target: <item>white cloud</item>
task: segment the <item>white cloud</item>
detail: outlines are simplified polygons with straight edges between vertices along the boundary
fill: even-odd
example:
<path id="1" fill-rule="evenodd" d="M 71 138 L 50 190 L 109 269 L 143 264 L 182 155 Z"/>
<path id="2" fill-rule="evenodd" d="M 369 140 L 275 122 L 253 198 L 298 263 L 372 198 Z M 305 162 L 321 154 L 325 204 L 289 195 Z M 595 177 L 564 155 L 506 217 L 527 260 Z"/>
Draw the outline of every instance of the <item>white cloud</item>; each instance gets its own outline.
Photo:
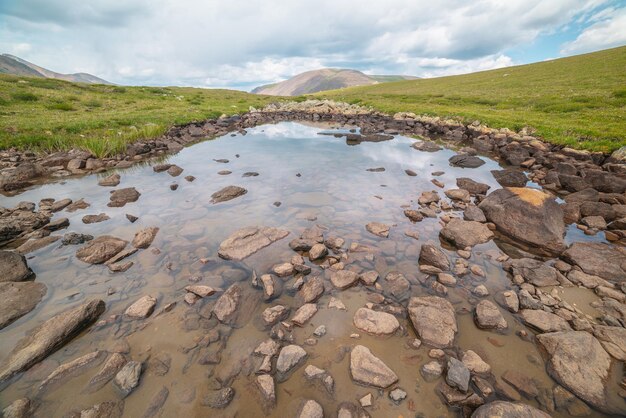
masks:
<path id="1" fill-rule="evenodd" d="M 616 10 L 612 9 L 608 12 L 601 12 L 595 15 L 591 18 L 594 23 L 588 27 L 574 40 L 564 44 L 561 50 L 562 54 L 582 53 L 602 49 L 624 45 L 626 44 L 626 8 Z"/>
<path id="2" fill-rule="evenodd" d="M 401 73 L 422 76 L 434 76 L 494 68 L 513 64 L 508 51 L 521 45 L 526 45 L 544 34 L 553 32 L 584 15 L 587 22 L 594 13 L 597 19 L 604 19 L 599 8 L 606 0 L 407 0 L 366 1 L 362 0 L 232 0 L 127 0 L 123 2 L 71 0 L 21 0 L 17 2 L 0 1 L 0 51 L 10 51 L 15 44 L 31 44 L 31 50 L 22 52 L 23 58 L 60 72 L 86 71 L 120 84 L 223 86 L 248 88 L 286 78 L 300 72 L 328 66 L 359 69 L 382 74 Z M 606 19 L 595 24 L 606 24 Z"/>

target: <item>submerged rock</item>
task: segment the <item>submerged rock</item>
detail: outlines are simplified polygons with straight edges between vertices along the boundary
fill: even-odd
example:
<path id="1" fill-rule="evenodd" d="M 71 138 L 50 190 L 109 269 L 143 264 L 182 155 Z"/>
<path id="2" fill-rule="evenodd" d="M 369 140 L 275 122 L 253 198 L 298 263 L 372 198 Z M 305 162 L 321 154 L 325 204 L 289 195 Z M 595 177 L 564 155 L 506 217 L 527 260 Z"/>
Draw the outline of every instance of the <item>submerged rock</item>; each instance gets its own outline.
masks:
<path id="1" fill-rule="evenodd" d="M 357 382 L 363 384 L 381 388 L 385 388 L 398 381 L 398 376 L 381 360 L 372 354 L 370 350 L 366 347 L 361 345 L 357 345 L 352 350 L 350 356 L 350 372 L 353 379 Z"/>
<path id="2" fill-rule="evenodd" d="M 126 397 L 138 386 L 142 370 L 142 364 L 137 361 L 129 361 L 117 374 L 113 382 L 115 386 L 119 391 L 124 399 Z"/>
<path id="3" fill-rule="evenodd" d="M 110 201 L 106 206 L 113 207 L 121 207 L 125 206 L 125 204 L 137 201 L 141 194 L 133 187 L 125 188 L 112 191 L 111 190 Z"/>
<path id="4" fill-rule="evenodd" d="M 486 162 L 478 157 L 470 155 L 464 154 L 460 154 L 450 157 L 449 162 L 451 166 L 466 168 L 476 168 L 482 166 Z"/>
<path id="5" fill-rule="evenodd" d="M 243 195 L 247 193 L 247 190 L 241 187 L 232 185 L 224 188 L 216 192 L 211 195 L 212 198 L 210 202 L 214 204 L 228 201 L 234 199 Z"/>
<path id="6" fill-rule="evenodd" d="M 526 281 L 536 286 L 542 287 L 545 286 L 556 286 L 560 284 L 559 279 L 559 274 L 555 268 L 541 261 L 527 258 L 509 260 L 503 267 L 508 270 L 514 275 L 521 275 L 524 279 Z"/>
<path id="7" fill-rule="evenodd" d="M 324 418 L 324 414 L 322 406 L 317 402 L 313 400 L 307 400 L 302 403 L 297 415 L 297 418 Z"/>
<path id="8" fill-rule="evenodd" d="M 236 317 L 238 307 L 243 291 L 239 285 L 233 284 L 224 292 L 216 302 L 213 308 L 213 313 L 221 323 L 231 323 Z"/>
<path id="9" fill-rule="evenodd" d="M 158 227 L 148 227 L 141 230 L 136 233 L 132 242 L 132 245 L 136 248 L 144 249 L 149 247 L 158 233 L 159 229 Z"/>
<path id="10" fill-rule="evenodd" d="M 297 345 L 292 344 L 284 347 L 281 349 L 277 359 L 276 366 L 277 371 L 283 375 L 288 373 L 294 368 L 300 364 L 307 356 L 306 351 L 301 347 Z"/>
<path id="11" fill-rule="evenodd" d="M 467 247 L 472 247 L 478 244 L 486 243 L 493 238 L 494 234 L 485 224 L 479 222 L 462 220 L 457 218 L 450 220 L 440 232 L 441 236 L 452 243 L 458 248 L 463 249 Z"/>
<path id="12" fill-rule="evenodd" d="M 348 270 L 340 270 L 338 271 L 333 271 L 331 274 L 330 279 L 333 285 L 338 288 L 343 290 L 348 288 L 356 284 L 359 279 L 359 275 L 355 272 Z"/>
<path id="13" fill-rule="evenodd" d="M 534 407 L 518 402 L 495 401 L 479 407 L 471 416 L 471 418 L 550 418 L 550 415 Z"/>
<path id="14" fill-rule="evenodd" d="M 412 297 L 409 302 L 408 310 L 411 321 L 415 329 L 421 340 L 425 343 L 438 348 L 445 348 L 451 346 L 453 342 L 458 329 L 454 309 L 450 302 L 438 296 L 427 296 L 423 297 Z"/>
<path id="15" fill-rule="evenodd" d="M 388 313 L 375 311 L 367 308 L 359 308 L 356 312 L 353 320 L 356 327 L 362 331 L 377 335 L 389 335 L 394 333 L 400 326 L 400 325 L 396 317 Z"/>
<path id="16" fill-rule="evenodd" d="M 563 238 L 565 234 L 565 225 L 563 219 L 563 211 L 553 197 L 541 191 L 528 188 L 505 188 L 494 191 L 490 194 L 480 203 L 479 207 L 484 213 L 487 219 L 495 224 L 499 231 L 519 241 L 553 252 L 560 253 L 565 249 Z"/>
<path id="17" fill-rule="evenodd" d="M 0 282 L 19 282 L 27 280 L 33 277 L 34 275 L 33 271 L 28 267 L 25 256 L 12 251 L 0 250 Z"/>
<path id="18" fill-rule="evenodd" d="M 227 260 L 242 260 L 251 255 L 288 235 L 288 231 L 272 227 L 247 227 L 237 231 L 231 235 L 221 243 L 218 252 L 220 257 Z"/>
<path id="19" fill-rule="evenodd" d="M 47 289 L 43 283 L 33 282 L 0 282 L 0 299 L 3 303 L 0 303 L 0 330 L 19 318 L 33 310 L 46 293 Z"/>
<path id="20" fill-rule="evenodd" d="M 14 375 L 25 370 L 57 350 L 80 332 L 98 319 L 105 309 L 105 302 L 95 299 L 54 316 L 32 330 L 26 337 L 22 338 L 4 360 L 0 368 L 0 384 Z"/>
<path id="21" fill-rule="evenodd" d="M 88 368 L 96 366 L 106 358 L 107 354 L 106 352 L 97 350 L 77 358 L 61 365 L 54 370 L 39 386 L 39 392 L 43 391 L 52 387 L 56 387 L 61 382 L 76 376 L 84 372 Z"/>
<path id="22" fill-rule="evenodd" d="M 124 315 L 130 318 L 137 319 L 143 319 L 151 315 L 157 303 L 157 299 L 149 295 L 146 295 L 136 301 L 125 310 Z"/>
<path id="23" fill-rule="evenodd" d="M 389 235 L 390 226 L 379 222 L 371 222 L 366 225 L 366 227 L 367 231 L 375 235 L 383 238 L 387 238 Z"/>
<path id="24" fill-rule="evenodd" d="M 88 242 L 85 246 L 81 247 L 76 253 L 77 258 L 85 262 L 92 264 L 100 264 L 105 262 L 113 257 L 124 249 L 128 242 L 115 237 L 105 235 Z"/>
<path id="25" fill-rule="evenodd" d="M 444 252 L 436 246 L 429 244 L 424 244 L 421 248 L 419 258 L 419 264 L 424 265 L 431 266 L 439 269 L 443 271 L 446 271 L 450 269 L 450 262 L 448 258 Z"/>

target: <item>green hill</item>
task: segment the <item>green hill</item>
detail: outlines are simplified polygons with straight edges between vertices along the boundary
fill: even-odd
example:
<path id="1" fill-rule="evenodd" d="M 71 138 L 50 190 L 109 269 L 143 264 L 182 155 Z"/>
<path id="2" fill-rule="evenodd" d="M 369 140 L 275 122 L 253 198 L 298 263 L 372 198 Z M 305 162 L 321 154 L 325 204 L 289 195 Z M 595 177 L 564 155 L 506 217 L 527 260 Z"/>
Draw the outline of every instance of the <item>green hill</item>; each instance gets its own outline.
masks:
<path id="1" fill-rule="evenodd" d="M 204 120 L 217 117 L 224 113 L 229 114 L 245 112 L 251 106 L 260 107 L 278 98 L 250 94 L 237 91 L 171 87 L 133 87 L 76 83 L 52 79 L 28 77 L 0 74 L 0 149 L 15 147 L 49 151 L 79 147 L 88 149 L 100 156 L 114 154 L 123 150 L 126 144 L 139 139 L 158 136 L 172 125 Z"/>
<path id="2" fill-rule="evenodd" d="M 458 117 L 466 121 L 478 120 L 492 127 L 506 127 L 517 130 L 529 125 L 548 141 L 589 150 L 611 151 L 626 144 L 626 46 L 593 53 L 520 66 L 463 75 L 428 79 L 422 79 L 348 88 L 316 94 L 323 97 L 371 106 L 382 111 L 392 113 L 402 111 L 449 117 Z"/>

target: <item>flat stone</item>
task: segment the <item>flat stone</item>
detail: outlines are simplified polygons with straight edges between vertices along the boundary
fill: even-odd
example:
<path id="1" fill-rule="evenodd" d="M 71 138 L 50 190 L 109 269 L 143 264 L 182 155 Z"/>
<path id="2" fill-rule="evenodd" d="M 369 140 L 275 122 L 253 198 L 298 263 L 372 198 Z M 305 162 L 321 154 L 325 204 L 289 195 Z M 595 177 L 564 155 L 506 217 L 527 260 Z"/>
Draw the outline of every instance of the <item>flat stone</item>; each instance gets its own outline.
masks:
<path id="1" fill-rule="evenodd" d="M 98 185 L 108 187 L 114 187 L 118 185 L 119 185 L 120 181 L 121 178 L 119 174 L 115 173 L 103 178 L 102 179 L 98 181 Z"/>
<path id="2" fill-rule="evenodd" d="M 318 310 L 316 303 L 306 303 L 299 308 L 295 313 L 291 320 L 295 325 L 302 326 L 312 318 Z"/>
<path id="3" fill-rule="evenodd" d="M 506 329 L 508 325 L 497 306 L 489 300 L 482 300 L 477 305 L 475 309 L 475 318 L 478 327 L 482 329 L 494 329 L 501 330 Z"/>
<path id="4" fill-rule="evenodd" d="M 611 359 L 596 338 L 584 331 L 566 331 L 538 335 L 537 339 L 540 345 L 547 351 L 549 358 L 547 366 L 548 372 L 554 379 L 584 401 L 601 410 L 607 410 L 607 384 L 611 363 Z"/>
<path id="5" fill-rule="evenodd" d="M 103 235 L 89 242 L 79 249 L 76 253 L 77 258 L 87 263 L 94 264 L 100 264 L 105 262 L 123 250 L 127 243 L 127 241 L 111 236 Z"/>
<path id="6" fill-rule="evenodd" d="M 366 225 L 366 227 L 367 231 L 375 235 L 383 238 L 387 238 L 389 235 L 390 225 L 385 224 L 378 222 L 371 222 Z"/>
<path id="7" fill-rule="evenodd" d="M 619 283 L 626 281 L 626 249 L 608 244 L 597 242 L 576 242 L 563 253 L 564 260 L 580 267 L 586 273 L 591 275 L 598 276 L 606 280 Z"/>
<path id="8" fill-rule="evenodd" d="M 490 187 L 489 185 L 482 183 L 477 182 L 469 178 L 457 178 L 456 183 L 457 187 L 467 190 L 471 195 L 486 195 Z"/>
<path id="9" fill-rule="evenodd" d="M 127 362 L 124 355 L 116 352 L 111 354 L 102 367 L 89 381 L 82 392 L 85 393 L 93 393 L 99 390 L 107 384 L 112 379 L 113 379 L 118 372 Z"/>
<path id="10" fill-rule="evenodd" d="M 173 164 L 166 170 L 169 175 L 173 177 L 176 177 L 180 175 L 184 170 L 180 167 L 174 164 Z"/>
<path id="11" fill-rule="evenodd" d="M 76 245 L 83 244 L 94 239 L 93 235 L 70 232 L 64 235 L 61 241 L 62 245 Z"/>
<path id="12" fill-rule="evenodd" d="M 26 281 L 28 282 L 0 282 L 0 299 L 2 302 L 0 305 L 0 330 L 11 323 L 34 309 L 46 293 L 47 289 L 43 283 Z"/>
<path id="13" fill-rule="evenodd" d="M 63 364 L 58 367 L 42 381 L 38 388 L 39 392 L 55 387 L 67 380 L 71 378 L 79 375 L 86 371 L 86 369 L 93 367 L 101 363 L 107 356 L 107 352 L 98 350 L 82 356 Z"/>
<path id="14" fill-rule="evenodd" d="M 124 315 L 130 318 L 137 319 L 142 319 L 147 317 L 151 315 L 157 303 L 157 299 L 149 295 L 147 295 L 142 297 L 129 306 L 124 313 Z"/>
<path id="15" fill-rule="evenodd" d="M 49 319 L 29 332 L 26 337 L 22 338 L 11 352 L 5 358 L 0 367 L 0 384 L 16 374 L 29 368 L 61 347 L 80 332 L 98 319 L 105 309 L 105 303 L 101 300 L 94 299 L 58 314 Z"/>
<path id="16" fill-rule="evenodd" d="M 218 203 L 229 201 L 236 198 L 241 196 L 247 193 L 246 189 L 238 186 L 234 186 L 230 185 L 216 192 L 211 195 L 211 203 L 215 204 Z"/>
<path id="17" fill-rule="evenodd" d="M 4 418 L 30 418 L 32 415 L 31 407 L 32 409 L 31 401 L 27 398 L 21 398 L 14 401 L 2 410 L 0 415 Z"/>
<path id="18" fill-rule="evenodd" d="M 251 255 L 277 241 L 287 236 L 289 232 L 281 229 L 270 227 L 249 227 L 238 230 L 221 243 L 218 252 L 219 256 L 224 259 L 231 260 L 242 260 Z"/>
<path id="19" fill-rule="evenodd" d="M 33 277 L 34 275 L 33 271 L 27 265 L 26 259 L 23 255 L 16 252 L 4 250 L 0 250 L 0 282 L 19 282 L 27 280 Z"/>
<path id="20" fill-rule="evenodd" d="M 446 254 L 442 250 L 435 246 L 430 244 L 424 244 L 421 248 L 419 258 L 419 264 L 424 265 L 431 266 L 439 269 L 443 271 L 448 271 L 450 268 L 450 262 Z"/>
<path id="21" fill-rule="evenodd" d="M 550 415 L 532 406 L 517 402 L 495 401 L 479 407 L 471 416 L 471 418 L 550 418 Z"/>
<path id="22" fill-rule="evenodd" d="M 359 279 L 359 275 L 355 272 L 348 270 L 342 270 L 338 271 L 333 271 L 330 276 L 330 280 L 334 286 L 340 289 L 346 289 L 356 284 Z"/>
<path id="23" fill-rule="evenodd" d="M 554 314 L 541 310 L 524 309 L 519 312 L 526 324 L 544 333 L 548 332 L 563 331 L 571 330 L 571 328 L 566 320 Z"/>
<path id="24" fill-rule="evenodd" d="M 148 227 L 143 229 L 142 229 L 136 233 L 132 242 L 132 245 L 136 248 L 144 249 L 149 247 L 158 233 L 159 229 L 158 227 Z"/>
<path id="25" fill-rule="evenodd" d="M 306 352 L 301 346 L 291 344 L 284 347 L 280 350 L 276 364 L 276 368 L 278 373 L 285 374 L 289 373 L 292 369 L 299 365 L 307 356 Z"/>
<path id="26" fill-rule="evenodd" d="M 45 237 L 39 238 L 32 238 L 20 245 L 16 250 L 19 253 L 23 255 L 36 251 L 49 245 L 57 241 L 62 237 L 58 236 L 54 236 L 50 235 Z"/>
<path id="27" fill-rule="evenodd" d="M 82 410 L 78 412 L 78 416 L 82 417 L 93 418 L 121 418 L 123 415 L 124 401 L 123 400 L 119 401 L 107 401 L 100 403 L 88 408 Z M 75 415 L 69 415 L 73 417 Z"/>
<path id="28" fill-rule="evenodd" d="M 267 325 L 272 325 L 281 320 L 285 319 L 289 313 L 289 309 L 282 305 L 275 305 L 277 306 L 270 307 L 265 309 L 262 314 L 262 318 Z"/>
<path id="29" fill-rule="evenodd" d="M 444 192 L 447 197 L 452 200 L 463 202 L 469 202 L 470 200 L 470 194 L 467 190 L 463 189 L 451 189 Z"/>
<path id="30" fill-rule="evenodd" d="M 467 221 L 474 221 L 483 223 L 487 221 L 486 217 L 482 211 L 478 206 L 474 205 L 468 205 L 465 209 L 463 213 L 463 219 Z"/>
<path id="31" fill-rule="evenodd" d="M 449 161 L 450 165 L 455 167 L 470 168 L 476 168 L 481 166 L 486 163 L 481 159 L 475 156 L 464 154 L 459 154 L 450 158 Z"/>
<path id="32" fill-rule="evenodd" d="M 119 391 L 123 397 L 127 397 L 138 385 L 142 369 L 142 363 L 135 361 L 129 361 L 117 374 L 113 382 L 115 386 Z"/>
<path id="33" fill-rule="evenodd" d="M 626 328 L 613 326 L 597 325 L 593 325 L 593 334 L 598 339 L 605 350 L 612 356 L 618 360 L 622 361 L 626 361 Z"/>
<path id="34" fill-rule="evenodd" d="M 318 275 L 307 280 L 302 287 L 298 293 L 300 297 L 304 303 L 311 303 L 316 301 L 323 295 L 324 291 L 324 285 L 322 280 Z"/>
<path id="35" fill-rule="evenodd" d="M 464 352 L 461 360 L 466 367 L 473 373 L 482 374 L 487 374 L 491 372 L 491 368 L 489 364 L 484 361 L 478 354 L 471 350 L 468 350 Z"/>
<path id="36" fill-rule="evenodd" d="M 350 372 L 353 380 L 359 383 L 385 389 L 389 386 L 398 381 L 398 376 L 366 347 L 361 345 L 357 345 L 352 349 L 350 357 Z"/>
<path id="37" fill-rule="evenodd" d="M 322 406 L 317 402 L 313 400 L 305 400 L 297 413 L 297 418 L 324 418 L 324 414 Z"/>
<path id="38" fill-rule="evenodd" d="M 391 335 L 401 326 L 395 316 L 384 312 L 379 312 L 366 308 L 359 308 L 354 315 L 354 325 L 360 330 L 375 335 Z"/>
<path id="39" fill-rule="evenodd" d="M 559 275 L 555 268 L 541 261 L 528 258 L 522 258 L 520 259 L 513 259 L 504 264 L 504 268 L 510 271 L 514 275 L 521 275 L 524 279 L 526 281 L 536 286 L 542 287 L 545 286 L 558 286 L 560 283 L 558 279 Z"/>
<path id="40" fill-rule="evenodd" d="M 453 342 L 458 329 L 454 309 L 450 302 L 438 296 L 427 296 L 423 297 L 412 297 L 407 307 L 411 321 L 417 333 L 423 342 L 432 346 L 439 348 L 445 348 L 451 346 Z"/>
<path id="41" fill-rule="evenodd" d="M 129 203 L 137 201 L 141 194 L 133 187 L 125 188 L 112 191 L 110 197 L 110 201 L 106 206 L 113 207 L 122 207 Z"/>
<path id="42" fill-rule="evenodd" d="M 185 287 L 186 291 L 194 294 L 202 298 L 210 296 L 216 293 L 215 289 L 209 286 L 203 285 L 190 285 Z"/>
<path id="43" fill-rule="evenodd" d="M 163 406 L 167 400 L 169 396 L 169 389 L 165 386 L 161 386 L 159 390 L 154 394 L 147 407 L 142 417 L 143 418 L 150 418 L 157 417 L 161 416 Z"/>
<path id="44" fill-rule="evenodd" d="M 472 247 L 479 244 L 485 243 L 492 239 L 494 236 L 493 232 L 484 224 L 479 222 L 462 220 L 457 218 L 454 218 L 444 226 L 440 232 L 442 237 L 453 244 L 458 248 L 463 249 L 467 247 Z"/>
<path id="45" fill-rule="evenodd" d="M 523 172 L 514 170 L 492 170 L 491 173 L 499 184 L 504 187 L 525 187 L 528 180 L 527 176 Z"/>
<path id="46" fill-rule="evenodd" d="M 218 299 L 213 308 L 213 313 L 220 322 L 225 323 L 229 323 L 233 322 L 237 315 L 237 312 L 243 291 L 239 285 L 233 283 Z"/>

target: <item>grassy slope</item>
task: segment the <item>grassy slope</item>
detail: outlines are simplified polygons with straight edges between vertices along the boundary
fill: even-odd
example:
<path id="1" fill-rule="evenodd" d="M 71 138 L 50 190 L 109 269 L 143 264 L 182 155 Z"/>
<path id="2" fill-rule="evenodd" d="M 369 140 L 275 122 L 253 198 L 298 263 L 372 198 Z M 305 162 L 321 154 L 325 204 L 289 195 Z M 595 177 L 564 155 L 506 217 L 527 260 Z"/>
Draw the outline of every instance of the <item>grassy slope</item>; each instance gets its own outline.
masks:
<path id="1" fill-rule="evenodd" d="M 379 110 L 391 113 L 402 111 L 450 117 L 459 117 L 467 121 L 478 120 L 492 127 L 506 127 L 517 130 L 525 126 L 531 126 L 548 141 L 578 148 L 608 152 L 626 144 L 626 46 L 599 52 L 532 64 L 458 76 L 406 81 L 351 88 L 316 94 L 324 97 L 371 106 Z"/>
<path id="2" fill-rule="evenodd" d="M 184 88 L 127 87 L 73 83 L 59 80 L 31 78 L 0 74 L 0 149 L 15 147 L 49 151 L 77 147 L 89 149 L 99 156 L 112 155 L 124 149 L 127 143 L 141 138 L 156 137 L 173 125 L 217 117 L 224 113 L 229 114 L 246 112 L 250 106 L 260 107 L 278 98 L 253 95 L 237 91 Z"/>

